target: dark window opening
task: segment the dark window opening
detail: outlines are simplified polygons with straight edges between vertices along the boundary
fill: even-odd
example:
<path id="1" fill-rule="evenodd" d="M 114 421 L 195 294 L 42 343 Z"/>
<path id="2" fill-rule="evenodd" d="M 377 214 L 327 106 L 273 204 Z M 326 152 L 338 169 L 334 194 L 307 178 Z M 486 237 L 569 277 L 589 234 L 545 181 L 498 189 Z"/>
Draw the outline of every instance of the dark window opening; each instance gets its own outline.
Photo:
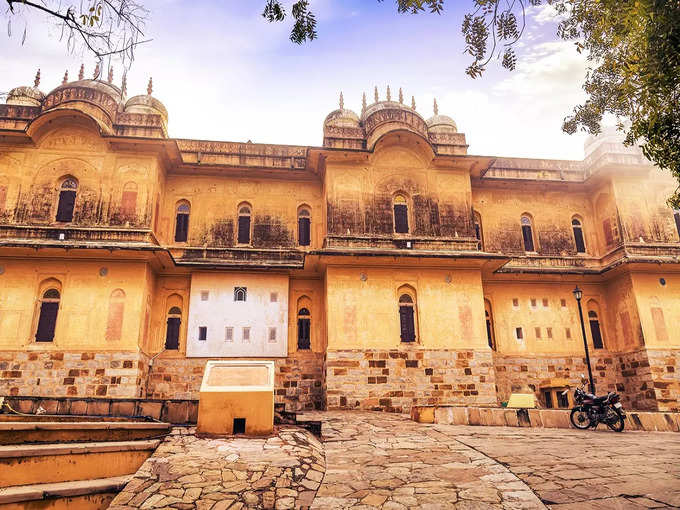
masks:
<path id="1" fill-rule="evenodd" d="M 553 408 L 552 392 L 548 391 L 544 391 L 545 404 L 546 408 L 551 409 Z"/>
<path id="2" fill-rule="evenodd" d="M 298 238 L 300 246 L 309 246 L 311 241 L 310 237 L 310 218 L 302 217 L 298 219 Z"/>
<path id="3" fill-rule="evenodd" d="M 522 225 L 522 233 L 523 237 L 524 249 L 527 252 L 534 252 L 535 250 L 533 238 L 532 229 L 530 225 Z"/>
<path id="4" fill-rule="evenodd" d="M 178 350 L 179 346 L 179 335 L 181 320 L 179 317 L 169 317 L 167 320 L 166 334 L 165 347 L 166 350 Z"/>
<path id="5" fill-rule="evenodd" d="M 567 394 L 563 394 L 563 391 L 558 391 L 556 394 L 558 406 L 560 408 L 569 408 L 569 403 L 568 396 Z"/>
<path id="6" fill-rule="evenodd" d="M 407 294 L 403 294 L 399 299 L 400 332 L 401 342 L 414 342 L 416 338 L 415 335 L 415 326 L 414 305 L 413 298 Z"/>
<path id="7" fill-rule="evenodd" d="M 680 210 L 675 210 L 674 213 L 674 218 L 677 231 L 679 236 L 680 236 Z"/>
<path id="8" fill-rule="evenodd" d="M 406 204 L 394 204 L 394 210 L 395 232 L 398 233 L 409 233 L 408 216 L 408 208 Z"/>
<path id="9" fill-rule="evenodd" d="M 188 239 L 188 234 L 189 214 L 183 213 L 178 213 L 176 217 L 175 242 L 186 242 Z"/>
<path id="10" fill-rule="evenodd" d="M 48 289 L 43 295 L 40 310 L 39 318 L 35 338 L 37 342 L 52 342 L 54 339 L 59 306 L 60 294 L 58 290 L 54 289 Z"/>
<path id="11" fill-rule="evenodd" d="M 589 320 L 593 344 L 594 349 L 603 349 L 603 342 L 600 328 L 600 324 L 596 313 L 591 311 L 588 315 L 589 315 Z"/>
<path id="12" fill-rule="evenodd" d="M 206 341 L 207 339 L 207 327 L 205 326 L 199 326 L 199 331 L 198 340 L 201 341 Z"/>
<path id="13" fill-rule="evenodd" d="M 240 301 L 245 302 L 247 299 L 247 288 L 245 287 L 235 287 L 234 290 L 234 301 Z"/>
<path id="14" fill-rule="evenodd" d="M 519 328 L 516 328 L 516 335 L 518 340 L 522 340 L 523 338 L 523 331 L 521 327 L 517 327 Z"/>
<path id="15" fill-rule="evenodd" d="M 233 433 L 234 435 L 239 434 L 245 434 L 246 428 L 246 418 L 234 418 L 233 421 Z"/>
<path id="16" fill-rule="evenodd" d="M 238 244 L 250 244 L 251 211 L 248 206 L 243 206 L 239 208 L 238 217 L 238 227 L 237 240 Z"/>
<path id="17" fill-rule="evenodd" d="M 580 220 L 576 219 L 572 219 L 572 224 L 573 232 L 576 248 L 577 253 L 584 253 L 586 252 L 584 239 L 583 230 Z"/>
<path id="18" fill-rule="evenodd" d="M 298 337 L 297 341 L 299 350 L 310 350 L 310 337 L 311 321 L 309 318 L 299 317 L 298 320 Z"/>

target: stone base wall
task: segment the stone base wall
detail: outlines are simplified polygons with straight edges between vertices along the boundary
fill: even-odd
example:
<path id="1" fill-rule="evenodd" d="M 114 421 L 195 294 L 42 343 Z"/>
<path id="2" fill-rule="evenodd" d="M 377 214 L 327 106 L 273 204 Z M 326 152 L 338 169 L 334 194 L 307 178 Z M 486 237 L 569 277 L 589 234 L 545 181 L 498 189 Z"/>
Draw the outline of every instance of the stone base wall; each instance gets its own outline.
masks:
<path id="1" fill-rule="evenodd" d="M 409 412 L 413 405 L 483 405 L 496 406 L 495 378 L 491 351 L 458 350 L 441 349 L 429 350 L 408 346 L 393 350 L 328 350 L 326 362 L 326 392 L 328 409 L 351 409 L 355 408 L 396 412 Z"/>
<path id="2" fill-rule="evenodd" d="M 13 396 L 61 396 L 135 398 L 142 395 L 146 365 L 146 358 L 142 353 L 133 351 L 92 352 L 54 351 L 0 351 L 0 395 Z"/>
<path id="3" fill-rule="evenodd" d="M 680 403 L 680 350 L 641 350 L 625 353 L 596 352 L 591 355 L 591 363 L 595 385 L 598 395 L 614 390 L 621 395 L 623 404 L 626 409 L 671 411 L 678 410 Z M 524 391 L 528 388 L 540 397 L 541 388 L 549 386 L 552 380 L 566 380 L 573 389 L 580 384 L 580 374 L 588 375 L 585 356 L 512 356 L 494 353 L 494 363 L 498 396 L 500 402 L 507 401 L 511 393 Z"/>
<path id="4" fill-rule="evenodd" d="M 656 350 L 648 349 L 647 353 L 657 406 L 659 411 L 680 411 L 680 349 L 666 350 Z"/>
<path id="5" fill-rule="evenodd" d="M 317 409 L 325 409 L 325 398 L 323 384 L 323 374 L 324 354 L 307 351 L 301 351 L 284 358 L 275 358 L 275 402 L 284 403 L 287 411 L 297 411 Z M 148 398 L 159 399 L 198 399 L 205 365 L 210 358 L 156 358 L 149 376 Z"/>

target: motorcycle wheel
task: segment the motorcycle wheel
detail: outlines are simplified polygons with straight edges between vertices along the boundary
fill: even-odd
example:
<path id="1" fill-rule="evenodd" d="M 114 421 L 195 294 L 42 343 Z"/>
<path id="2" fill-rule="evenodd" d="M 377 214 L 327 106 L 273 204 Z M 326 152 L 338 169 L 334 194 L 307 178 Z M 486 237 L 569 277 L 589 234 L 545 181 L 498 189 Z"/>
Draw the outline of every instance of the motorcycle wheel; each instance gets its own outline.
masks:
<path id="1" fill-rule="evenodd" d="M 586 411 L 581 407 L 574 407 L 571 411 L 570 416 L 570 420 L 573 426 L 578 429 L 583 430 L 588 429 L 591 425 L 591 421 Z"/>
<path id="2" fill-rule="evenodd" d="M 622 432 L 624 429 L 624 420 L 622 416 L 617 412 L 610 409 L 607 418 L 606 423 L 608 427 L 612 430 L 616 432 Z"/>

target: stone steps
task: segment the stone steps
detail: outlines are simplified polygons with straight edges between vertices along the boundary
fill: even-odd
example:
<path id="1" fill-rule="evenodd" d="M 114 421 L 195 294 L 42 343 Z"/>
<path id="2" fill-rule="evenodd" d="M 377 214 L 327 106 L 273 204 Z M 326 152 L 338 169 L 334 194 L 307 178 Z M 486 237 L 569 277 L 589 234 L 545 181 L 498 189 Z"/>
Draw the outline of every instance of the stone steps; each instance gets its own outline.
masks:
<path id="1" fill-rule="evenodd" d="M 108 421 L 86 422 L 54 422 L 32 421 L 30 422 L 0 422 L 0 445 L 25 444 L 29 443 L 90 442 L 125 441 L 153 439 L 166 435 L 169 431 L 170 425 L 166 423 L 150 422 L 126 422 Z"/>
<path id="2" fill-rule="evenodd" d="M 65 482 L 106 478 L 134 474 L 142 464 L 153 452 L 161 441 L 158 440 L 138 440 L 134 441 L 118 441 L 60 444 L 28 444 L 0 446 L 0 488 L 23 485 Z"/>
<path id="3" fill-rule="evenodd" d="M 43 483 L 0 488 L 0 510 L 14 510 L 24 509 L 30 506 L 42 506 L 48 504 L 51 509 L 70 508 L 76 507 L 82 510 L 105 508 L 117 493 L 125 487 L 132 475 L 53 483 Z"/>

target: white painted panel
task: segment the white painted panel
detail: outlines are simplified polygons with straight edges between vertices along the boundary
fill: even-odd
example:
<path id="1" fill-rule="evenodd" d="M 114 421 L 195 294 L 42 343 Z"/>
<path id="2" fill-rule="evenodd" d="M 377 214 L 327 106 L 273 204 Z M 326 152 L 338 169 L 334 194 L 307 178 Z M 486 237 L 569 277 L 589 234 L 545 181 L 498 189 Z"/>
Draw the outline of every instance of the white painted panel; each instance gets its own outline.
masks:
<path id="1" fill-rule="evenodd" d="M 287 357 L 288 307 L 288 292 L 289 280 L 287 275 L 227 273 L 194 273 L 192 277 L 187 338 L 187 357 Z M 247 287 L 247 301 L 234 301 L 234 287 Z M 205 341 L 198 340 L 200 327 L 207 327 L 207 337 Z M 276 342 L 269 342 L 269 330 L 272 326 L 276 328 Z M 225 340 L 225 330 L 228 326 L 233 328 L 232 341 Z M 243 328 L 250 328 L 250 341 L 243 341 Z M 278 294 L 277 302 L 271 302 L 270 296 L 273 291 Z M 208 295 L 205 300 L 206 290 Z"/>

